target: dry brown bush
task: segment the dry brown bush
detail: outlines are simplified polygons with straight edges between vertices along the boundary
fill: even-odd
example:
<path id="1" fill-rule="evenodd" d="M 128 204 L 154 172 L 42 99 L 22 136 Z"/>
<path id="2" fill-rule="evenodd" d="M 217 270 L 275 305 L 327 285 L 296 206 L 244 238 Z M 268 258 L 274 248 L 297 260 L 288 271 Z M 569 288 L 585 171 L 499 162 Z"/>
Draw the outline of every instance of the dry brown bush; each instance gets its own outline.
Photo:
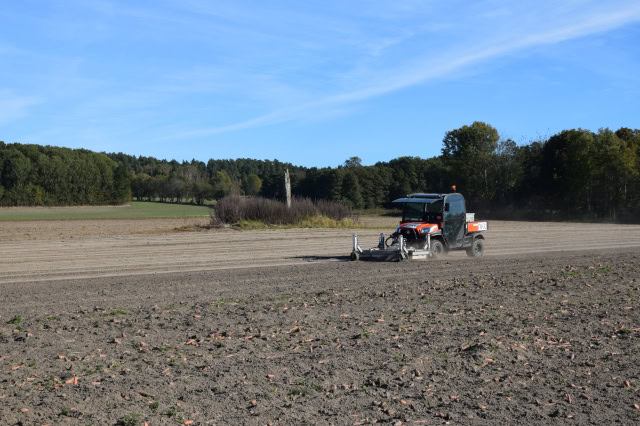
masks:
<path id="1" fill-rule="evenodd" d="M 257 221 L 269 225 L 294 225 L 305 219 L 317 216 L 324 216 L 339 221 L 352 216 L 353 212 L 351 208 L 342 203 L 323 200 L 315 202 L 307 198 L 293 198 L 291 208 L 287 208 L 286 204 L 278 201 L 259 197 L 252 197 L 228 196 L 218 201 L 215 205 L 211 223 L 215 225 L 226 224 L 233 224 L 243 221 Z"/>

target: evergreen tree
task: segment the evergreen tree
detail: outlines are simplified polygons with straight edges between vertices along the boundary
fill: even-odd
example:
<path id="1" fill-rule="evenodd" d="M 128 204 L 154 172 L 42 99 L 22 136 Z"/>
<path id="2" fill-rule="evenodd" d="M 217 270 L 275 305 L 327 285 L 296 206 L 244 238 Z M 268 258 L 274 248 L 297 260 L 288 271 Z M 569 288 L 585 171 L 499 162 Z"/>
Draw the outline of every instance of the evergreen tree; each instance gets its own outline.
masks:
<path id="1" fill-rule="evenodd" d="M 360 186 L 358 181 L 358 177 L 353 173 L 346 173 L 344 176 L 341 189 L 342 191 L 341 198 L 349 202 L 353 208 L 359 209 L 364 207 L 364 200 L 362 196 Z"/>

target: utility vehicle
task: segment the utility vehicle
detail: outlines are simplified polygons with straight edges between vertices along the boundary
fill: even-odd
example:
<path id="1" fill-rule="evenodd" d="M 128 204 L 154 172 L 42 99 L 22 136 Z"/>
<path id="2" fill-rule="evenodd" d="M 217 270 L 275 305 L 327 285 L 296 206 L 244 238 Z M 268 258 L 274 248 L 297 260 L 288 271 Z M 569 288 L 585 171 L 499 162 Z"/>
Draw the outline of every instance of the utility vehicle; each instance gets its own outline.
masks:
<path id="1" fill-rule="evenodd" d="M 353 234 L 353 248 L 351 256 L 353 260 L 367 259 L 378 260 L 392 260 L 423 259 L 445 255 L 450 251 L 457 250 L 465 250 L 468 256 L 478 257 L 483 255 L 485 239 L 483 233 L 488 230 L 488 223 L 484 221 L 475 221 L 475 214 L 466 212 L 465 198 L 459 193 L 440 194 L 432 193 L 416 193 L 393 201 L 393 203 L 401 206 L 403 210 L 402 221 L 390 237 L 385 238 L 384 233 L 380 234 L 378 247 L 363 250 L 359 247 L 357 235 Z"/>

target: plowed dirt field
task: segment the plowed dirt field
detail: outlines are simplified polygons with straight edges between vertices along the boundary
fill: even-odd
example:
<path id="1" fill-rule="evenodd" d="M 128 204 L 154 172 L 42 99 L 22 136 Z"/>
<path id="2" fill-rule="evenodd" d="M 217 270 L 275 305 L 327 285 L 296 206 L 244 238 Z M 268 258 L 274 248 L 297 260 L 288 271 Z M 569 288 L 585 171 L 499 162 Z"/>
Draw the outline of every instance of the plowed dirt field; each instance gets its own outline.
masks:
<path id="1" fill-rule="evenodd" d="M 363 247 L 376 245 L 379 230 L 290 230 L 247 232 L 220 230 L 192 232 L 198 228 L 166 219 L 151 226 L 147 221 L 92 221 L 0 222 L 0 418 L 3 424 L 158 424 L 455 424 L 640 423 L 640 226 L 552 223 L 490 222 L 484 258 L 470 259 L 460 252 L 437 260 L 395 263 L 349 262 L 352 232 L 358 232 Z M 376 224 L 394 228 L 396 219 L 375 219 Z"/>

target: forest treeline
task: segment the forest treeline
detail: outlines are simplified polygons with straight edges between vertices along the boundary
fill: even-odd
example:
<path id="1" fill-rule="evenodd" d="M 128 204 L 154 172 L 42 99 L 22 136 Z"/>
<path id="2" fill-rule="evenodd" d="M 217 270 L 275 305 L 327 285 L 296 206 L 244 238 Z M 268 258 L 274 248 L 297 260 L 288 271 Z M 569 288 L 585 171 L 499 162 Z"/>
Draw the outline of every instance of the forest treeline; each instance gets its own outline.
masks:
<path id="1" fill-rule="evenodd" d="M 87 150 L 23 144 L 6 144 L 0 141 L 0 206 L 38 206 L 123 204 L 131 199 L 131 183 L 132 177 L 125 167 L 113 160 L 108 155 Z"/>
<path id="2" fill-rule="evenodd" d="M 616 130 L 602 129 L 597 132 L 580 129 L 565 130 L 550 137 L 519 145 L 508 139 L 501 139 L 497 130 L 487 123 L 475 122 L 444 134 L 441 155 L 431 158 L 403 157 L 362 167 L 359 157 L 352 157 L 336 168 L 307 168 L 277 161 L 245 159 L 179 162 L 116 153 L 108 154 L 44 146 L 0 143 L 0 205 L 57 205 L 122 203 L 129 197 L 140 200 L 204 203 L 208 199 L 218 199 L 230 194 L 282 199 L 284 170 L 290 170 L 293 192 L 295 196 L 344 202 L 357 209 L 389 206 L 390 201 L 412 192 L 448 192 L 453 184 L 467 198 L 469 208 L 492 217 L 541 219 L 574 218 L 601 220 L 640 221 L 640 130 L 625 128 Z"/>

